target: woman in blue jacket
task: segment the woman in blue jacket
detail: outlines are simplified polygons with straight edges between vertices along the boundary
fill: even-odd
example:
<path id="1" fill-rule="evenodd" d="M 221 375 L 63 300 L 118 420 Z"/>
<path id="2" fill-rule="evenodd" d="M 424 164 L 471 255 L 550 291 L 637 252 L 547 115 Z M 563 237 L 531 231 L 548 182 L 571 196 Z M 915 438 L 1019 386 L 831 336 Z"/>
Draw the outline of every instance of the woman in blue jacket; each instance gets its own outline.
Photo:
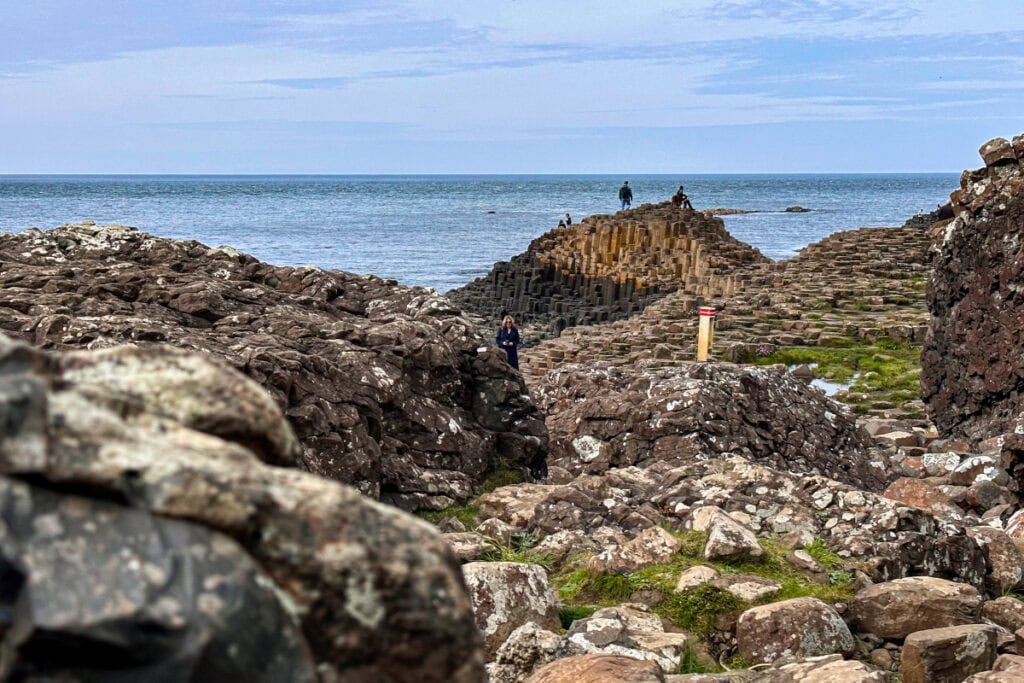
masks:
<path id="1" fill-rule="evenodd" d="M 519 332 L 515 325 L 513 318 L 509 315 L 506 315 L 496 337 L 496 342 L 498 346 L 505 350 L 508 362 L 511 367 L 518 369 L 518 360 L 517 349 L 520 342 Z"/>

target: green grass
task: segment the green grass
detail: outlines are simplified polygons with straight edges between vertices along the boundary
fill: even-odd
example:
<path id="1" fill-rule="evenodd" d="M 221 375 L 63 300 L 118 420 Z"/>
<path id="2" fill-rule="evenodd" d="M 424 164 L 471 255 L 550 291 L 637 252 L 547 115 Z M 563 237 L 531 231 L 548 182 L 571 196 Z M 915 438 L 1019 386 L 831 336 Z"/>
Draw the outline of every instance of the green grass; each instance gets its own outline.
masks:
<path id="1" fill-rule="evenodd" d="M 848 386 L 848 392 L 855 394 L 870 394 L 870 401 L 846 400 L 857 413 L 869 412 L 874 402 L 890 403 L 897 406 L 918 399 L 920 392 L 920 348 L 894 339 L 882 339 L 870 344 L 844 338 L 833 338 L 823 341 L 824 347 L 779 347 L 772 355 L 750 359 L 756 365 L 786 364 L 790 366 L 814 364 L 813 372 L 816 377 Z"/>
<path id="2" fill-rule="evenodd" d="M 748 607 L 750 604 L 727 591 L 708 584 L 704 584 L 693 589 L 667 595 L 664 601 L 656 607 L 655 612 L 679 627 L 701 636 L 707 636 L 715 630 L 717 621 L 722 615 L 733 613 L 737 614 Z"/>
<path id="3" fill-rule="evenodd" d="M 535 552 L 532 547 L 537 543 L 537 535 L 529 532 L 518 532 L 512 534 L 507 545 L 492 541 L 493 550 L 485 554 L 484 561 L 493 561 L 510 562 L 541 565 L 550 572 L 553 562 L 548 555 Z"/>
<path id="4" fill-rule="evenodd" d="M 445 519 L 452 518 L 457 519 L 470 529 L 474 528 L 480 523 L 480 510 L 475 506 L 471 504 L 461 506 L 455 506 L 439 511 L 420 511 L 416 515 L 436 525 Z"/>
<path id="5" fill-rule="evenodd" d="M 807 551 L 828 571 L 831 580 L 825 584 L 816 583 L 785 560 L 790 548 L 770 539 L 759 540 L 765 555 L 758 561 L 736 562 L 708 562 L 701 555 L 706 536 L 703 532 L 685 532 L 675 534 L 683 544 L 683 549 L 671 563 L 650 566 L 635 572 L 619 575 L 608 575 L 584 568 L 559 573 L 551 578 L 561 600 L 568 606 L 612 606 L 627 601 L 636 590 L 657 591 L 663 598 L 654 610 L 676 625 L 702 635 L 709 633 L 719 616 L 731 610 L 742 610 L 750 606 L 799 597 L 814 597 L 828 603 L 849 601 L 853 596 L 852 575 L 839 556 L 832 553 L 821 540 L 811 544 Z M 714 567 L 721 574 L 751 574 L 774 580 L 780 584 L 780 589 L 756 603 L 746 603 L 724 590 L 707 584 L 681 593 L 674 590 L 679 577 L 686 569 L 701 564 Z"/>

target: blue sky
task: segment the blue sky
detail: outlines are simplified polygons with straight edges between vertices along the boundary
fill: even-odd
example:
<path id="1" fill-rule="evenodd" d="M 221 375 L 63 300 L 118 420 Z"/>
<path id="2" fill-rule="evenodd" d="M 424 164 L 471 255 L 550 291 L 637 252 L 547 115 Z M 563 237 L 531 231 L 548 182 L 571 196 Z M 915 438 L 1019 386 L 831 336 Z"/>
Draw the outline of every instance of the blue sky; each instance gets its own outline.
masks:
<path id="1" fill-rule="evenodd" d="M 875 0 L 720 0 L 617 2 L 573 0 L 395 0 L 332 2 L 313 0 L 36 0 L 4 4 L 0 17 L 0 173 L 636 173 L 956 171 L 978 165 L 977 148 L 988 138 L 1024 133 L 1024 5 L 1018 0 Z"/>

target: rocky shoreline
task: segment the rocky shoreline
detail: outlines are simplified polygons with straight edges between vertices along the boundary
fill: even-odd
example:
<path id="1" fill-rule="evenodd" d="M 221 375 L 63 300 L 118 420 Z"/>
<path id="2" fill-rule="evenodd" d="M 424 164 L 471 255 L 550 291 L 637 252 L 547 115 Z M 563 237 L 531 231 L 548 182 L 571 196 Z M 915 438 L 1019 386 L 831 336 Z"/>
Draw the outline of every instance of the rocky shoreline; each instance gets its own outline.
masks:
<path id="1" fill-rule="evenodd" d="M 50 681 L 195 680 L 552 683 L 579 682 L 1011 682 L 1024 674 L 1024 505 L 1024 441 L 1020 402 L 1019 234 L 1024 225 L 1024 135 L 982 146 L 983 168 L 965 173 L 952 201 L 955 218 L 917 217 L 901 227 L 840 232 L 778 263 L 730 237 L 718 218 L 665 205 L 645 206 L 545 234 L 515 259 L 448 298 L 371 277 L 268 265 L 233 250 L 161 239 L 127 227 L 85 224 L 0 236 L 0 568 L 0 680 Z M 475 316 L 516 313 L 539 342 L 523 351 L 523 373 L 510 370 Z M 713 364 L 691 363 L 699 305 L 718 309 Z M 839 390 L 831 398 L 810 382 L 824 380 Z"/>

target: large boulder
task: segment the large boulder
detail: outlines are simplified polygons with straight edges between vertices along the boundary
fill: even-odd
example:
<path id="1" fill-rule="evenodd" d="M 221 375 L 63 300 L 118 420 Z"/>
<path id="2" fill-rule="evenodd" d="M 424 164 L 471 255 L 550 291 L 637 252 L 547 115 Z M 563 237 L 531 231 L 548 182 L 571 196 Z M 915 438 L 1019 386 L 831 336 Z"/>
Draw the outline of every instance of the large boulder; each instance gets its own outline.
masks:
<path id="1" fill-rule="evenodd" d="M 738 561 L 755 560 L 763 556 L 764 552 L 758 542 L 756 535 L 748 528 L 738 522 L 716 506 L 702 506 L 692 511 L 692 529 L 699 531 L 705 531 L 709 534 L 703 550 L 704 559 L 724 561 Z"/>
<path id="2" fill-rule="evenodd" d="M 532 390 L 537 403 L 549 414 L 550 463 L 576 473 L 598 473 L 627 466 L 649 467 L 655 462 L 680 463 L 737 453 L 773 468 L 807 474 L 821 474 L 865 490 L 882 491 L 888 482 L 888 460 L 883 453 L 871 450 L 869 441 L 845 410 L 783 369 L 692 363 L 674 367 L 651 368 L 569 364 L 552 371 Z"/>
<path id="3" fill-rule="evenodd" d="M 740 614 L 736 627 L 736 639 L 739 652 L 745 661 L 753 663 L 770 663 L 781 657 L 809 657 L 837 653 L 849 654 L 854 650 L 855 641 L 848 627 L 840 616 L 832 607 L 814 598 L 795 598 L 752 608 Z"/>
<path id="4" fill-rule="evenodd" d="M 509 562 L 472 562 L 463 566 L 463 572 L 471 596 L 476 622 L 484 637 L 485 650 L 488 660 L 494 659 L 499 649 L 516 628 L 528 622 L 532 622 L 544 629 L 557 631 L 560 627 L 558 608 L 544 568 L 538 565 Z"/>
<path id="5" fill-rule="evenodd" d="M 305 472 L 266 464 L 286 461 L 296 443 L 280 410 L 260 398 L 265 394 L 257 384 L 215 361 L 168 347 L 122 348 L 52 355 L 0 338 L 0 474 L 29 481 L 35 486 L 113 501 L 144 514 L 183 521 L 213 531 L 198 552 L 213 553 L 221 534 L 237 542 L 267 576 L 275 594 L 296 622 L 321 677 L 327 680 L 473 683 L 483 678 L 480 640 L 457 559 L 434 528 L 393 508 L 369 500 L 350 487 Z M 32 570 L 59 574 L 76 547 L 69 545 Z M 96 572 L 97 590 L 121 590 L 105 582 L 118 578 L 95 559 L 78 566 Z M 31 520 L 41 531 L 58 536 L 61 524 L 53 515 L 41 514 Z M 165 552 L 152 537 L 152 552 L 185 558 L 179 540 L 167 538 Z M 221 565 L 210 559 L 204 589 L 214 592 Z M 143 576 L 160 577 L 160 566 L 150 562 L 139 569 Z M 235 585 L 245 588 L 245 565 L 240 560 Z M 85 517 L 80 521 L 85 532 L 102 520 Z M 136 539 L 125 536 L 122 547 L 131 556 Z M 113 561 L 122 551 L 110 545 L 104 556 Z M 256 603 L 239 609 L 241 615 L 264 609 Z M 17 629 L 8 629 L 6 638 L 19 638 Z M 148 393 L 159 388 L 160 401 Z M 215 603 L 204 598 L 198 608 Z M 157 612 L 170 603 L 156 602 Z"/>
<path id="6" fill-rule="evenodd" d="M 574 621 L 566 633 L 566 641 L 584 652 L 621 655 L 637 659 L 656 661 L 663 671 L 678 670 L 685 655 L 693 646 L 692 637 L 685 633 L 674 633 L 666 632 L 660 617 L 642 605 L 630 604 L 598 610 L 591 616 Z"/>
<path id="7" fill-rule="evenodd" d="M 936 628 L 978 623 L 982 599 L 977 589 L 971 586 L 933 577 L 909 577 L 870 586 L 858 592 L 850 606 L 850 614 L 853 626 L 860 632 L 868 632 L 884 638 L 904 638 L 913 632 Z"/>
<path id="8" fill-rule="evenodd" d="M 109 502 L 55 493 L 0 476 L 0 623 L 0 631 L 8 631 L 4 645 L 15 655 L 0 662 L 0 680 L 35 680 L 33 674 L 89 680 L 191 681 L 196 670 L 208 680 L 243 680 L 257 683 L 316 682 L 315 666 L 297 623 L 268 578 L 237 543 L 222 534 L 197 525 L 165 519 Z"/>
<path id="9" fill-rule="evenodd" d="M 680 542 L 670 533 L 661 527 L 650 527 L 622 546 L 608 549 L 592 558 L 588 563 L 588 568 L 601 573 L 612 574 L 625 574 L 647 567 L 671 562 L 681 548 Z"/>
<path id="10" fill-rule="evenodd" d="M 1016 655 L 1004 654 L 998 657 L 990 671 L 979 673 L 965 679 L 962 683 L 1018 683 L 1024 679 L 1024 657 Z"/>
<path id="11" fill-rule="evenodd" d="M 1024 227 L 1024 176 L 1021 169 L 1022 149 L 998 138 L 985 144 L 980 150 L 987 167 L 962 173 L 960 188 L 950 195 L 956 217 L 937 233 L 928 296 L 931 321 L 922 356 L 922 394 L 931 417 L 942 434 L 979 440 L 1001 433 L 1013 431 L 1024 407 L 1024 339 L 1019 332 L 1024 314 L 1024 302 L 1017 291 L 1024 274 L 1024 241 L 1018 239 Z"/>
<path id="12" fill-rule="evenodd" d="M 467 499 L 492 471 L 509 470 L 524 478 L 543 473 L 547 433 L 519 375 L 508 367 L 501 352 L 474 332 L 472 323 L 432 290 L 404 287 L 377 278 L 307 267 L 274 267 L 228 248 L 212 249 L 196 242 L 162 239 L 128 227 L 83 225 L 0 235 L 0 330 L 47 349 L 101 348 L 127 343 L 143 346 L 159 342 L 212 354 L 258 382 L 286 415 L 303 448 L 293 459 L 303 469 L 356 486 L 364 493 L 407 509 L 444 507 Z"/>
<path id="13" fill-rule="evenodd" d="M 901 672 L 903 683 L 960 683 L 970 675 L 990 669 L 995 661 L 998 629 L 994 626 L 982 624 L 972 624 L 920 631 L 909 635 L 906 639 L 902 653 Z"/>

